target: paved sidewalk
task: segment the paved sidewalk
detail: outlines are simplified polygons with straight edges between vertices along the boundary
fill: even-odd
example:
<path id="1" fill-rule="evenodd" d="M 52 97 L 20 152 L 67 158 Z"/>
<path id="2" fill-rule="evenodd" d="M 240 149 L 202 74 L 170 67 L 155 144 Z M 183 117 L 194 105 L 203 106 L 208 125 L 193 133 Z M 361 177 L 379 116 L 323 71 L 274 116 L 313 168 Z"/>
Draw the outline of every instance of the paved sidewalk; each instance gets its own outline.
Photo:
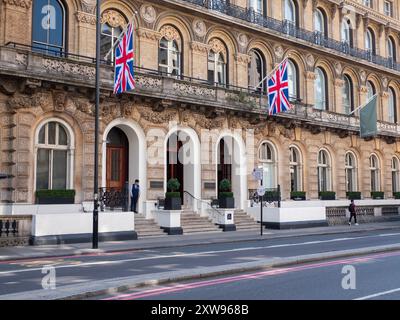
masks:
<path id="1" fill-rule="evenodd" d="M 98 253 L 160 248 L 177 247 L 218 243 L 227 243 L 249 241 L 256 241 L 265 239 L 280 238 L 287 238 L 299 236 L 347 233 L 353 233 L 378 230 L 400 230 L 400 221 L 386 222 L 364 224 L 357 226 L 351 225 L 322 227 L 302 229 L 278 230 L 264 229 L 264 235 L 260 237 L 260 231 L 241 231 L 217 233 L 205 233 L 188 235 L 170 236 L 166 236 L 119 242 L 99 242 L 99 250 L 95 251 L 91 251 L 91 243 L 86 243 L 62 245 L 35 246 L 17 247 L 6 247 L 0 248 L 0 261 L 16 260 L 49 257 L 55 257 Z"/>

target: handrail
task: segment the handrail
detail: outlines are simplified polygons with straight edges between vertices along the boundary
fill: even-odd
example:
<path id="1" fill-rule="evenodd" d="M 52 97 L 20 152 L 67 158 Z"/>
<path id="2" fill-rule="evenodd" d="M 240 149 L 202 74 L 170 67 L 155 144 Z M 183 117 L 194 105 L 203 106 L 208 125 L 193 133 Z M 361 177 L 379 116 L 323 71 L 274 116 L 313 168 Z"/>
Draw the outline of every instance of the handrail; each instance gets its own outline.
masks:
<path id="1" fill-rule="evenodd" d="M 219 214 L 220 216 L 224 216 L 224 213 L 223 213 L 219 211 L 215 208 L 211 206 L 212 205 L 207 202 L 201 199 L 199 199 L 193 196 L 191 193 L 187 191 L 183 191 L 183 193 L 188 195 L 192 198 L 196 200 L 206 204 L 207 205 L 213 210 Z"/>

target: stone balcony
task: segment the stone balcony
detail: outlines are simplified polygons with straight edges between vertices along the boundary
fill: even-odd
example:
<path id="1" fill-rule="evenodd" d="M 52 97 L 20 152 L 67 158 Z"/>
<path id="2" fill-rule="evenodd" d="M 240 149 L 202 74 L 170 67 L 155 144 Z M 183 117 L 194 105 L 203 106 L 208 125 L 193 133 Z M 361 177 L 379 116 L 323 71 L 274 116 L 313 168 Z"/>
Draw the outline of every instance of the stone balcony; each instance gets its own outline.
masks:
<path id="1" fill-rule="evenodd" d="M 314 109 L 312 106 L 293 101 L 295 107 L 290 111 L 270 118 L 267 113 L 267 97 L 258 93 L 241 87 L 211 85 L 204 80 L 191 78 L 182 76 L 178 78 L 160 74 L 157 70 L 138 69 L 136 71 L 136 90 L 128 94 L 134 99 L 143 99 L 154 102 L 154 107 L 156 111 L 173 105 L 208 112 L 211 116 L 224 112 L 230 112 L 250 119 L 254 124 L 259 123 L 260 119 L 274 120 L 288 126 L 301 125 L 316 133 L 328 128 L 341 135 L 357 134 L 359 130 L 359 118 L 342 114 Z M 23 83 L 25 87 L 40 87 L 44 84 L 67 88 L 76 88 L 92 93 L 94 89 L 95 68 L 93 58 L 70 55 L 63 57 L 48 56 L 33 52 L 26 48 L 0 47 L 0 78 L 5 79 L 12 79 L 23 78 L 23 82 L 19 80 L 13 83 Z M 113 70 L 112 66 L 102 65 L 101 70 L 101 96 L 112 96 L 113 80 Z M 387 138 L 389 142 L 394 142 L 396 137 L 400 137 L 400 125 L 379 121 L 378 125 L 379 135 Z M 2 81 L 3 90 L 9 82 L 12 86 L 13 81 Z"/>

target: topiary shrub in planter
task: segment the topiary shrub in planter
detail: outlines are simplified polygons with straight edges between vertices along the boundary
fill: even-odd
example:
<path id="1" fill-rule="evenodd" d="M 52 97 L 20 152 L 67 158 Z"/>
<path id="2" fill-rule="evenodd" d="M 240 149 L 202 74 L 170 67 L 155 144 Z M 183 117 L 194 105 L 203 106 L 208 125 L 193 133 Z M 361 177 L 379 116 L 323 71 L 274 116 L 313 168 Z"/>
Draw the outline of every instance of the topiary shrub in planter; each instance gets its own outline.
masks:
<path id="1" fill-rule="evenodd" d="M 336 193 L 331 191 L 322 191 L 324 192 L 319 192 L 320 201 L 321 200 L 335 200 L 336 198 Z"/>
<path id="2" fill-rule="evenodd" d="M 74 204 L 75 202 L 75 190 L 37 190 L 35 194 L 36 196 L 36 203 L 39 204 Z"/>
<path id="3" fill-rule="evenodd" d="M 361 192 L 346 192 L 346 197 L 350 200 L 361 200 Z"/>
<path id="4" fill-rule="evenodd" d="M 292 193 L 291 191 L 290 198 L 293 200 L 306 200 L 306 192 L 300 191 L 293 191 Z"/>
<path id="5" fill-rule="evenodd" d="M 220 191 L 218 200 L 219 202 L 219 207 L 222 208 L 234 208 L 234 199 L 233 192 L 231 192 L 231 184 L 229 180 L 228 179 L 224 179 L 220 182 L 219 189 Z"/>
<path id="6" fill-rule="evenodd" d="M 180 189 L 180 184 L 178 180 L 174 178 L 171 178 L 167 183 L 167 189 L 170 191 L 165 193 L 165 199 L 164 210 L 181 210 L 181 193 L 176 191 Z"/>
<path id="7" fill-rule="evenodd" d="M 371 195 L 372 199 L 384 199 L 384 192 L 373 191 L 372 193 L 371 191 Z"/>
<path id="8" fill-rule="evenodd" d="M 400 192 L 394 192 L 393 195 L 394 198 L 396 199 L 400 199 Z"/>

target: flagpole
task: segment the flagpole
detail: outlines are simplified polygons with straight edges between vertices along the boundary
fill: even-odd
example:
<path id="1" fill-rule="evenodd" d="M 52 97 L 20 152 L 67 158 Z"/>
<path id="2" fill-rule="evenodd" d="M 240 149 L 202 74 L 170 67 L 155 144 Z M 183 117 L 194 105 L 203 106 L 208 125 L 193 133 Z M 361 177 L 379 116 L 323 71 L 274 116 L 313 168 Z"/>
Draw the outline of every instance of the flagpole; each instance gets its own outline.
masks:
<path id="1" fill-rule="evenodd" d="M 100 32 L 101 30 L 100 13 L 101 0 L 96 0 L 96 65 L 95 88 L 95 121 L 94 162 L 94 189 L 93 226 L 92 245 L 92 249 L 98 249 L 98 194 L 99 190 L 98 183 L 98 171 L 99 163 L 98 159 L 99 153 L 98 139 L 99 133 L 99 121 L 100 87 Z"/>
<path id="2" fill-rule="evenodd" d="M 377 94 L 374 94 L 369 100 L 362 105 L 357 108 L 348 114 L 348 116 L 352 115 L 352 114 L 366 106 L 368 103 L 372 101 L 372 99 L 374 99 Z"/>
<path id="3" fill-rule="evenodd" d="M 114 50 L 118 43 L 119 43 L 126 32 L 128 28 L 128 26 L 132 23 L 134 18 L 137 14 L 139 12 L 135 11 L 133 16 L 132 17 L 129 21 L 128 23 L 124 28 L 122 32 L 119 36 L 115 42 L 111 47 L 111 48 L 105 56 L 104 58 L 106 61 L 108 57 L 113 50 Z"/>

